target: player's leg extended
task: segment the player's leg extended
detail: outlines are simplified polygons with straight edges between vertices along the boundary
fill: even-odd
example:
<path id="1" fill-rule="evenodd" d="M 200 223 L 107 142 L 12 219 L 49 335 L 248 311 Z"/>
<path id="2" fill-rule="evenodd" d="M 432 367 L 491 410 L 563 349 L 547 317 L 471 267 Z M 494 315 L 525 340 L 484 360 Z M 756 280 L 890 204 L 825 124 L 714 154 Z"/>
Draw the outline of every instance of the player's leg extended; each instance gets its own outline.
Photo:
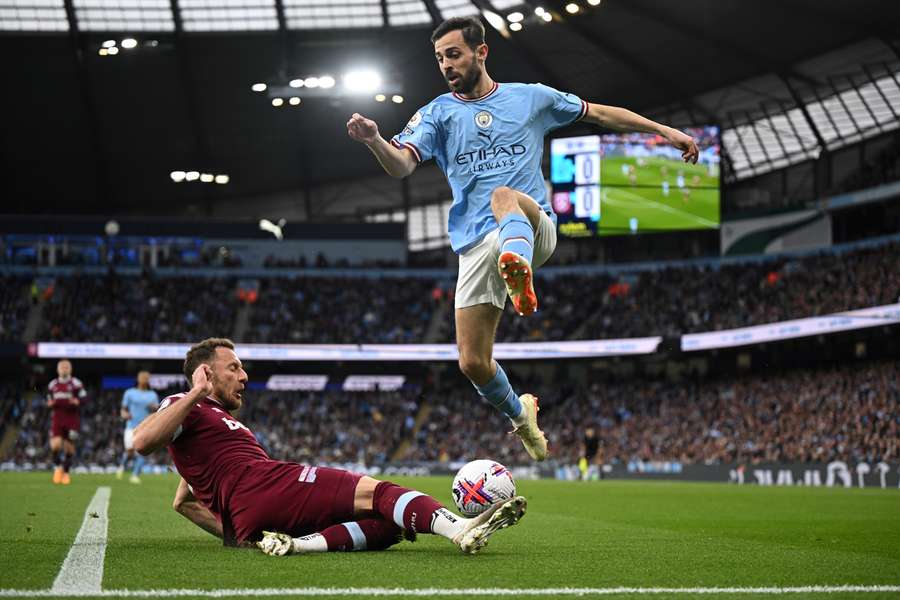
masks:
<path id="1" fill-rule="evenodd" d="M 272 532 L 264 532 L 263 539 L 256 544 L 264 553 L 276 556 L 317 552 L 352 551 L 374 551 L 386 549 L 403 540 L 403 531 L 393 522 L 379 518 L 369 518 L 346 522 L 328 527 L 320 532 L 305 536 L 294 538 L 287 534 Z"/>
<path id="2" fill-rule="evenodd" d="M 500 254 L 498 260 L 498 269 L 517 313 L 527 317 L 537 309 L 537 299 L 533 284 L 533 269 L 532 265 L 535 242 L 535 234 L 540 222 L 540 208 L 535 201 L 527 195 L 504 186 L 494 190 L 491 200 L 492 211 L 499 225 L 499 238 Z"/>
<path id="3" fill-rule="evenodd" d="M 63 474 L 62 459 L 61 455 L 62 447 L 62 435 L 53 435 L 50 439 L 50 449 L 54 467 L 53 479 L 52 480 L 54 484 L 59 484 L 62 482 Z"/>
<path id="4" fill-rule="evenodd" d="M 264 553 L 277 556 L 300 553 L 338 551 L 383 550 L 403 540 L 403 530 L 390 519 L 384 519 L 373 510 L 374 493 L 379 481 L 365 476 L 358 479 L 353 490 L 352 513 L 354 519 L 329 526 L 314 534 L 293 538 L 287 534 L 272 532 L 264 532 L 263 538 L 257 545 Z"/>
<path id="5" fill-rule="evenodd" d="M 518 497 L 495 505 L 475 519 L 464 519 L 449 511 L 433 498 L 420 492 L 363 476 L 357 483 L 353 506 L 358 520 L 328 527 L 319 533 L 299 538 L 292 538 L 286 534 L 267 532 L 257 546 L 266 554 L 279 555 L 319 551 L 370 550 L 384 549 L 398 542 L 403 534 L 409 539 L 413 539 L 416 533 L 440 535 L 450 540 L 464 553 L 475 553 L 483 547 L 494 532 L 514 524 L 525 514 L 526 502 L 524 498 Z"/>
<path id="6" fill-rule="evenodd" d="M 381 481 L 376 484 L 372 497 L 372 509 L 384 519 L 389 519 L 408 533 L 423 533 L 439 535 L 453 542 L 462 552 L 471 554 L 477 552 L 486 545 L 489 537 L 498 530 L 517 524 L 525 512 L 527 503 L 524 497 L 518 496 L 504 502 L 498 502 L 479 516 L 469 519 L 463 518 L 451 512 L 433 498 L 421 492 L 402 487 L 390 482 Z"/>
<path id="7" fill-rule="evenodd" d="M 455 309 L 456 333 L 460 369 L 473 385 L 482 397 L 513 420 L 521 414 L 521 403 L 510 385 L 505 373 L 492 357 L 495 334 L 502 311 L 492 304 L 478 304 L 478 305 Z"/>
<path id="8" fill-rule="evenodd" d="M 70 439 L 65 439 L 63 442 L 64 453 L 63 472 L 61 483 L 67 486 L 70 482 L 70 477 L 69 473 L 75 453 L 75 443 Z"/>
<path id="9" fill-rule="evenodd" d="M 134 465 L 132 474 L 130 478 L 130 482 L 135 484 L 140 483 L 140 475 L 145 464 L 145 459 L 142 455 L 138 454 L 134 460 Z"/>
<path id="10" fill-rule="evenodd" d="M 128 467 L 128 462 L 134 460 L 133 439 L 133 429 L 129 428 L 125 428 L 123 436 L 123 446 L 124 448 L 116 474 L 117 479 L 122 479 L 124 472 Z"/>
<path id="11" fill-rule="evenodd" d="M 126 450 L 128 454 L 133 460 L 133 469 L 132 474 L 129 480 L 131 484 L 138 484 L 141 482 L 140 477 L 145 461 L 144 456 L 135 453 L 133 447 L 133 429 L 126 429 Z"/>
<path id="12" fill-rule="evenodd" d="M 519 397 L 514 391 L 504 370 L 492 357 L 495 332 L 501 313 L 500 309 L 488 303 L 456 309 L 456 326 L 460 368 L 484 399 L 508 416 L 515 427 L 514 431 L 521 439 L 529 455 L 536 460 L 544 460 L 547 455 L 547 441 L 537 424 L 538 403 L 536 398 L 528 393 Z"/>

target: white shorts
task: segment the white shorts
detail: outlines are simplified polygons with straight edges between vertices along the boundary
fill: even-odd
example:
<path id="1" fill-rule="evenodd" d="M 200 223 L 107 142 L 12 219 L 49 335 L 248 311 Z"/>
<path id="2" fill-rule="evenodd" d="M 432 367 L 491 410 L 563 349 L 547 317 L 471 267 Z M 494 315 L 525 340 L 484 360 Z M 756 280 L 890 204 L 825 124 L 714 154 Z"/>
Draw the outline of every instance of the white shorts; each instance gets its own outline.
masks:
<path id="1" fill-rule="evenodd" d="M 459 256 L 459 270 L 455 296 L 455 309 L 463 308 L 480 304 L 492 304 L 502 310 L 508 297 L 505 284 L 500 276 L 497 265 L 500 253 L 499 228 L 490 232 L 476 245 Z M 543 265 L 554 252 L 557 242 L 557 234 L 555 225 L 549 215 L 541 210 L 541 218 L 535 235 L 532 268 L 536 269 Z"/>
<path id="2" fill-rule="evenodd" d="M 133 450 L 133 444 L 134 428 L 126 428 L 124 431 L 124 446 L 125 450 Z"/>

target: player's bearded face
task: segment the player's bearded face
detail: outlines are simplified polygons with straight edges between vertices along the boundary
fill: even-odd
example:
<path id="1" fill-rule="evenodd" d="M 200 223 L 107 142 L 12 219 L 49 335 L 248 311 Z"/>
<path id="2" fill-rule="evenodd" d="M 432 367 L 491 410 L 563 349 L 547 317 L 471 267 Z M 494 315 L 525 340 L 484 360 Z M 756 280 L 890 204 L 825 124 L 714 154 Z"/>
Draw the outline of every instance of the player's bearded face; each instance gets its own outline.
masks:
<path id="1" fill-rule="evenodd" d="M 455 79 L 445 74 L 445 78 L 451 91 L 464 95 L 472 92 L 480 81 L 482 73 L 474 58 L 474 53 L 467 67 L 459 64 L 458 73 L 454 73 L 459 76 Z"/>
<path id="2" fill-rule="evenodd" d="M 213 386 L 212 395 L 230 411 L 239 409 L 242 405 L 242 393 L 246 386 L 248 378 L 247 374 L 244 370 L 240 361 L 234 351 L 223 347 L 216 348 L 217 355 L 212 365 L 213 376 L 211 382 Z"/>
<path id="3" fill-rule="evenodd" d="M 470 48 L 463 38 L 460 31 L 454 31 L 447 34 L 435 42 L 435 53 L 441 73 L 451 91 L 464 95 L 472 92 L 481 80 L 484 60 L 486 56 L 487 46 L 483 44 L 474 49 Z"/>

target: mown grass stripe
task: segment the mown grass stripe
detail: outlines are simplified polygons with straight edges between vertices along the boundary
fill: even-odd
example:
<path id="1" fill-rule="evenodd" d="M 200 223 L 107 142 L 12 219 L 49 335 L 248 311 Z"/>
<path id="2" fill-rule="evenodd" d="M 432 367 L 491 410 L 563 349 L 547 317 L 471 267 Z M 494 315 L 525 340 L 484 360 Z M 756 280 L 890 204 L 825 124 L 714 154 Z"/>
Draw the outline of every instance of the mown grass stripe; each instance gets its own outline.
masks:
<path id="1" fill-rule="evenodd" d="M 595 595 L 669 595 L 673 594 L 696 595 L 748 594 L 771 595 L 806 594 L 881 593 L 900 592 L 900 585 L 813 585 L 809 586 L 769 587 L 602 587 L 522 588 L 392 588 L 380 587 L 314 588 L 205 589 L 107 590 L 98 591 L 78 590 L 61 591 L 51 590 L 0 590 L 0 597 L 75 597 L 84 596 L 162 598 L 193 596 L 214 598 L 235 597 L 337 596 L 427 597 L 434 596 L 572 596 Z"/>

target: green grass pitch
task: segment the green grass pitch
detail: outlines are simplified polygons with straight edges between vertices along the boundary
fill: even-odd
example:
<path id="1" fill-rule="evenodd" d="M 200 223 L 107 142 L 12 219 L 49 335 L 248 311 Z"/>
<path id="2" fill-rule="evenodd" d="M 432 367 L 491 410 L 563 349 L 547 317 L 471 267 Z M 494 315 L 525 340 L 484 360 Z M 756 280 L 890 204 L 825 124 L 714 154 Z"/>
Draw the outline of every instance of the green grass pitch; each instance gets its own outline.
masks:
<path id="1" fill-rule="evenodd" d="M 717 228 L 720 223 L 720 195 L 718 185 L 718 173 L 711 177 L 706 166 L 680 163 L 658 158 L 645 158 L 643 166 L 639 165 L 636 158 L 626 157 L 609 157 L 601 160 L 601 215 L 599 226 L 601 234 L 620 234 L 630 232 L 630 218 L 638 218 L 638 231 L 666 231 Z M 679 170 L 683 173 L 686 186 L 685 190 L 679 189 L 675 182 Z M 622 172 L 622 164 L 633 168 L 634 182 Z M 669 182 L 669 195 L 663 195 L 662 184 L 664 180 Z"/>
<path id="2" fill-rule="evenodd" d="M 272 558 L 251 550 L 228 549 L 174 512 L 170 507 L 177 479 L 173 476 L 146 476 L 140 486 L 101 475 L 75 475 L 71 486 L 52 486 L 49 473 L 0 474 L 0 589 L 49 589 L 80 527 L 87 504 L 100 484 L 112 487 L 103 589 L 184 589 L 333 587 L 480 588 L 793 586 L 820 585 L 900 585 L 900 491 L 893 489 L 768 488 L 719 484 L 608 481 L 596 482 L 519 481 L 519 491 L 530 499 L 528 513 L 518 526 L 498 533 L 481 555 L 463 556 L 444 539 L 422 535 L 415 544 L 404 543 L 386 552 L 325 554 Z M 450 505 L 450 478 L 413 478 L 394 481 L 427 492 Z M 897 597 L 887 593 L 865 593 L 866 598 Z"/>

